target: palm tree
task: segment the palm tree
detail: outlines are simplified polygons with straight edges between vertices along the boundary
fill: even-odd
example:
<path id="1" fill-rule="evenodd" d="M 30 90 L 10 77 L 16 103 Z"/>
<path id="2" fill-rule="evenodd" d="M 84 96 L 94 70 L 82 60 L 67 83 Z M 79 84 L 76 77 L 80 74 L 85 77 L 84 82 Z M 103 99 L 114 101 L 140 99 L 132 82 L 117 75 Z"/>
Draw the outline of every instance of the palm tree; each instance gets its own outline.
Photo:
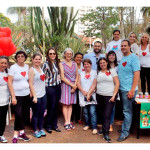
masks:
<path id="1" fill-rule="evenodd" d="M 143 12 L 143 17 L 147 16 L 148 18 L 150 15 L 150 7 L 142 7 L 141 10 L 142 14 Z"/>

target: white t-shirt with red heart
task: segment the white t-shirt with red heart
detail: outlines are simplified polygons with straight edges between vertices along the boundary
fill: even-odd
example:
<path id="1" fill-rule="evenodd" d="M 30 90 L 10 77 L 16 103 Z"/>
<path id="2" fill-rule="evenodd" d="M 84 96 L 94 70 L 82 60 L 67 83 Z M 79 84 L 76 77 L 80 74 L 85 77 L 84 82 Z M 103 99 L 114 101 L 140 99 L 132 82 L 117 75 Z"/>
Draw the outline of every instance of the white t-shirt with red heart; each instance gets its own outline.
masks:
<path id="1" fill-rule="evenodd" d="M 113 79 L 113 77 L 118 76 L 115 70 L 116 69 L 111 68 L 113 69 L 110 69 L 110 73 L 108 70 L 106 73 L 104 73 L 100 71 L 97 76 L 97 89 L 96 93 L 103 96 L 113 96 L 113 94 L 115 86 Z"/>
<path id="2" fill-rule="evenodd" d="M 121 51 L 121 39 L 117 41 L 112 40 L 114 41 L 109 42 L 107 48 L 106 49 L 106 53 L 108 53 L 110 51 L 114 51 L 116 53 L 118 65 L 121 60 L 123 55 Z"/>
<path id="3" fill-rule="evenodd" d="M 0 106 L 3 106 L 8 105 L 9 101 L 9 94 L 8 83 L 7 85 L 8 81 L 8 74 L 5 72 L 0 72 Z"/>
<path id="4" fill-rule="evenodd" d="M 34 79 L 33 84 L 34 88 L 37 98 L 42 98 L 45 94 L 46 93 L 45 88 L 45 79 L 46 77 L 41 68 L 41 73 L 39 73 L 36 69 L 32 67 L 32 68 L 34 72 Z"/>
<path id="5" fill-rule="evenodd" d="M 139 52 L 140 66 L 142 67 L 149 68 L 150 66 L 150 55 L 149 48 L 149 44 L 148 44 L 146 49 L 145 50 L 141 50 L 141 44 L 139 47 Z"/>
<path id="6" fill-rule="evenodd" d="M 15 94 L 15 96 L 26 96 L 30 94 L 30 92 L 28 80 L 28 76 L 29 66 L 25 64 L 24 67 L 19 66 L 17 63 L 11 66 L 8 74 L 11 76 L 13 76 L 13 86 Z"/>

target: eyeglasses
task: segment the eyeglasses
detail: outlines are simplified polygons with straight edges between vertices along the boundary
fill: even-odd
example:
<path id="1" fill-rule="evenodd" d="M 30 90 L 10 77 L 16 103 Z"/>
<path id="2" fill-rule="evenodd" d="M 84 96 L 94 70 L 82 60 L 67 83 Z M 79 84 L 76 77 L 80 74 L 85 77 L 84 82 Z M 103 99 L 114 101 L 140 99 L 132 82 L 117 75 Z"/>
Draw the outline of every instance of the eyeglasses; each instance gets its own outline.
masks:
<path id="1" fill-rule="evenodd" d="M 49 53 L 49 55 L 56 55 L 56 53 Z"/>
<path id="2" fill-rule="evenodd" d="M 20 56 L 17 56 L 17 58 L 24 58 L 26 56 L 22 55 L 18 55 Z"/>

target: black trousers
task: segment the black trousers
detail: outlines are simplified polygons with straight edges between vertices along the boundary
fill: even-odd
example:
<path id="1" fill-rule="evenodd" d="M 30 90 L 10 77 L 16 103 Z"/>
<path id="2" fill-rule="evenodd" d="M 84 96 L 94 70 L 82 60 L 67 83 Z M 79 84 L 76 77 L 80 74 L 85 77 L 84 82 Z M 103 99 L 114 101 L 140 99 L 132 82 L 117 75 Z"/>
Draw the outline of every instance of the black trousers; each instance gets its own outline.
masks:
<path id="1" fill-rule="evenodd" d="M 141 67 L 140 75 L 141 81 L 141 87 L 143 94 L 146 92 L 146 83 L 147 81 L 148 92 L 150 95 L 150 68 L 147 68 Z"/>
<path id="2" fill-rule="evenodd" d="M 72 112 L 71 119 L 72 123 L 74 121 L 78 122 L 77 121 L 81 119 L 81 108 L 79 104 L 79 97 L 78 88 L 77 90 L 77 103 L 72 105 Z"/>
<path id="3" fill-rule="evenodd" d="M 6 106 L 0 106 L 0 136 L 2 136 L 5 130 L 6 122 L 6 117 L 8 109 L 8 105 L 4 105 Z"/>
<path id="4" fill-rule="evenodd" d="M 16 96 L 17 102 L 16 106 L 15 104 L 14 107 L 15 116 L 14 129 L 15 131 L 24 130 L 25 126 L 24 128 L 24 125 L 28 125 L 30 122 L 30 106 L 31 104 L 30 99 L 30 95 L 26 95 L 28 96 Z"/>
<path id="5" fill-rule="evenodd" d="M 101 119 L 102 125 L 103 134 L 105 135 L 107 134 L 108 136 L 109 132 L 110 124 L 111 114 L 115 103 L 113 102 L 109 102 L 109 101 L 112 96 L 104 96 L 97 94 L 96 93 L 97 104 L 98 102 L 97 109 L 98 113 L 97 115 L 99 116 L 97 116 L 100 121 Z"/>

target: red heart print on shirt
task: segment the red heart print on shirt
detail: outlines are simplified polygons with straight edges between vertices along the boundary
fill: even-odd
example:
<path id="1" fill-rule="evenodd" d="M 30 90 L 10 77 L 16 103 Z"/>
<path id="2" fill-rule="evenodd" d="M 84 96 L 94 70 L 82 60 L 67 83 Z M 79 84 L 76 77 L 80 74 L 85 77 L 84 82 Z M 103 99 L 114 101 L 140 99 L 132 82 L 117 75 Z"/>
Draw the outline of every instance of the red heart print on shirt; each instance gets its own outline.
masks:
<path id="1" fill-rule="evenodd" d="M 21 74 L 24 78 L 26 76 L 26 72 L 24 71 L 25 72 L 21 72 Z"/>
<path id="2" fill-rule="evenodd" d="M 147 53 L 148 52 L 142 52 L 142 54 L 144 57 Z"/>
<path id="3" fill-rule="evenodd" d="M 104 73 L 108 76 L 112 73 L 110 72 L 109 72 Z"/>
<path id="4" fill-rule="evenodd" d="M 6 81 L 4 82 L 8 82 L 8 77 L 3 77 L 3 79 Z"/>
<path id="5" fill-rule="evenodd" d="M 85 69 L 82 69 L 82 71 L 85 71 Z"/>
<path id="6" fill-rule="evenodd" d="M 123 62 L 122 65 L 125 67 L 127 64 L 127 62 Z"/>
<path id="7" fill-rule="evenodd" d="M 117 45 L 112 47 L 114 48 L 115 49 L 119 46 Z"/>
<path id="8" fill-rule="evenodd" d="M 43 81 L 45 80 L 45 75 L 43 74 L 44 75 L 40 75 L 40 79 Z"/>
<path id="9" fill-rule="evenodd" d="M 86 75 L 84 76 L 88 79 L 90 76 L 91 75 Z"/>

